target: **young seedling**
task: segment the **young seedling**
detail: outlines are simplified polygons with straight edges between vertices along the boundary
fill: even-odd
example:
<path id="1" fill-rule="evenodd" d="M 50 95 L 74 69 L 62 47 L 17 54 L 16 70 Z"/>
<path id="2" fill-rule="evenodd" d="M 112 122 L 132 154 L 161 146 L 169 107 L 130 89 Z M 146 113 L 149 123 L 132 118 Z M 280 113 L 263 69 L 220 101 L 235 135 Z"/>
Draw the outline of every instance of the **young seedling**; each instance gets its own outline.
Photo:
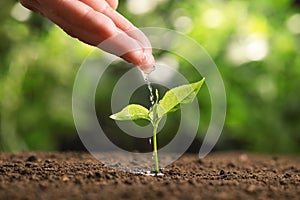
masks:
<path id="1" fill-rule="evenodd" d="M 159 168 L 157 150 L 157 142 L 156 138 L 157 130 L 159 123 L 163 117 L 163 116 L 169 114 L 167 113 L 173 112 L 179 109 L 181 104 L 187 104 L 192 102 L 196 96 L 204 82 L 205 78 L 197 82 L 190 84 L 180 86 L 170 89 L 172 90 L 167 91 L 163 98 L 159 102 L 158 99 L 159 99 L 158 90 L 155 90 L 156 100 L 154 104 L 149 110 L 141 105 L 135 104 L 131 104 L 127 106 L 119 112 L 114 114 L 110 116 L 111 119 L 118 120 L 131 120 L 144 119 L 150 121 L 153 127 L 153 156 L 155 167 L 155 174 L 159 174 Z"/>

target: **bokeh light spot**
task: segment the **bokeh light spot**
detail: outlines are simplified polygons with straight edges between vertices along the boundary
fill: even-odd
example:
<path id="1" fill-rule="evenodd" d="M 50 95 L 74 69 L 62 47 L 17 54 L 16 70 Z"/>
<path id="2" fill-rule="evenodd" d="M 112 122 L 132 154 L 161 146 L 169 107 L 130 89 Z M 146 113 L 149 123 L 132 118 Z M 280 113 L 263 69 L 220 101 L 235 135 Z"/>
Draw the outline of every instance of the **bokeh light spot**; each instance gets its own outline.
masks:
<path id="1" fill-rule="evenodd" d="M 268 51 L 268 45 L 266 41 L 261 39 L 257 40 L 254 40 L 249 42 L 247 45 L 245 50 L 246 56 L 250 61 L 255 61 L 262 60 L 267 55 Z"/>
<path id="2" fill-rule="evenodd" d="M 252 61 L 256 61 L 263 60 L 267 55 L 269 51 L 269 45 L 266 39 L 259 35 L 254 34 L 250 34 L 246 39 L 232 41 L 229 45 L 227 49 L 227 55 L 228 59 L 232 61 L 234 64 L 239 65 Z"/>
<path id="3" fill-rule="evenodd" d="M 223 15 L 220 10 L 216 9 L 208 9 L 203 13 L 202 20 L 206 27 L 211 28 L 217 28 L 222 24 L 223 20 Z"/>
<path id="4" fill-rule="evenodd" d="M 175 18 L 174 25 L 174 26 L 176 30 L 184 33 L 188 33 L 192 31 L 193 27 L 193 23 L 190 17 L 186 16 L 181 16 L 176 19 Z"/>
<path id="5" fill-rule="evenodd" d="M 154 10 L 156 7 L 158 2 L 155 0 L 150 0 L 152 1 L 146 0 L 128 0 L 126 6 L 129 11 L 134 14 L 139 15 L 145 14 L 150 12 Z"/>
<path id="6" fill-rule="evenodd" d="M 11 16 L 15 19 L 22 22 L 25 21 L 26 21 L 30 18 L 31 14 L 31 11 L 28 9 L 24 7 L 23 7 L 19 2 L 15 4 L 11 11 Z"/>
<path id="7" fill-rule="evenodd" d="M 300 15 L 299 13 L 297 14 L 292 15 L 290 18 L 288 18 L 286 25 L 289 31 L 294 34 L 300 34 Z"/>

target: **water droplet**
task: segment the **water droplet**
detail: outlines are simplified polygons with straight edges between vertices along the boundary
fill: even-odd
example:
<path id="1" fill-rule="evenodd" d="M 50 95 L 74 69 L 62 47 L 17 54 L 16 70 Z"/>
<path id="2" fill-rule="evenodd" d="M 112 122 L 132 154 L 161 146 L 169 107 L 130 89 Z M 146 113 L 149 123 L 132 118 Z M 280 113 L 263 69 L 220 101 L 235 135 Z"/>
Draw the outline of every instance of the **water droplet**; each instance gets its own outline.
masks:
<path id="1" fill-rule="evenodd" d="M 151 138 L 149 138 L 149 142 L 151 145 L 152 141 Z"/>

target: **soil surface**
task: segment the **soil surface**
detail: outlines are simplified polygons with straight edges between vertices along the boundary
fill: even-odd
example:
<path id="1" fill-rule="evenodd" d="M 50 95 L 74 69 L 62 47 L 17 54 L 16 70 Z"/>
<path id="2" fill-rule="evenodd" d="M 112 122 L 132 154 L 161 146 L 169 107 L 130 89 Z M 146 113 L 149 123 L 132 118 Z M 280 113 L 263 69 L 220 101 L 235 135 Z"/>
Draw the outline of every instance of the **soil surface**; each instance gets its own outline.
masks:
<path id="1" fill-rule="evenodd" d="M 0 200 L 13 199 L 109 199 L 300 199 L 300 157 L 290 156 L 258 155 L 235 152 L 212 153 L 204 159 L 200 159 L 195 155 L 185 155 L 176 162 L 162 170 L 163 176 L 156 177 L 119 171 L 102 164 L 88 153 L 76 153 L 72 152 L 66 153 L 25 152 L 21 153 L 0 153 Z"/>

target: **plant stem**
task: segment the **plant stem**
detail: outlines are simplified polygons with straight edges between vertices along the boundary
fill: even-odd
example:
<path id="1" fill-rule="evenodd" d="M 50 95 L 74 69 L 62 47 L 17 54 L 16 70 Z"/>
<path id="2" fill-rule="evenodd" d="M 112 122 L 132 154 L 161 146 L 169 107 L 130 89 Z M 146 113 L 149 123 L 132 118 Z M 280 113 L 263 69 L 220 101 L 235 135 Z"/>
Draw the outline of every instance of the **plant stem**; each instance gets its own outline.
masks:
<path id="1" fill-rule="evenodd" d="M 157 124 L 156 124 L 154 125 L 153 126 L 153 156 L 155 164 L 155 173 L 158 174 L 159 172 L 158 158 L 157 149 L 157 142 L 156 138 L 157 130 Z"/>

